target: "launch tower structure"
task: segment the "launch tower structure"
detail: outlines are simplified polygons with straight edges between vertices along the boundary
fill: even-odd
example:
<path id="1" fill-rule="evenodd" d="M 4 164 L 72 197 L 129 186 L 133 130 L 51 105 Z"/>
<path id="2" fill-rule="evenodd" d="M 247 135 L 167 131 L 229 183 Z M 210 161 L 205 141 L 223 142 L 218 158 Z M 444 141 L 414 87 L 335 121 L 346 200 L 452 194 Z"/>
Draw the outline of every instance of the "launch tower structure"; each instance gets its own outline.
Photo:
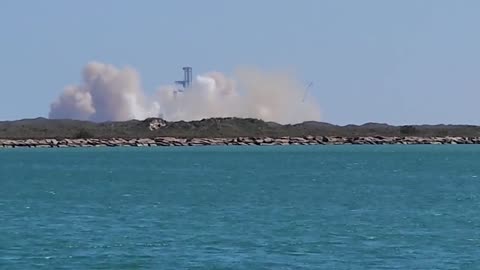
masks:
<path id="1" fill-rule="evenodd" d="M 192 71 L 192 67 L 183 67 L 184 75 L 184 79 L 179 81 L 175 81 L 176 84 L 182 85 L 183 89 L 182 89 L 178 91 L 182 91 L 190 87 L 192 83 L 193 79 Z"/>

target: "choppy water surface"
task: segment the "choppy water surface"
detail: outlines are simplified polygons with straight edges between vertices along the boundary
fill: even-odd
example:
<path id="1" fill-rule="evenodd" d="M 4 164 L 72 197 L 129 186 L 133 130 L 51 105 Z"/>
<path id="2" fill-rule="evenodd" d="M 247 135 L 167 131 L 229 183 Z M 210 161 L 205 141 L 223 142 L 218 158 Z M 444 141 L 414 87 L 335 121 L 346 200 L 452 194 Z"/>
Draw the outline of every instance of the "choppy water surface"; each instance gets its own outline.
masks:
<path id="1" fill-rule="evenodd" d="M 315 146 L 309 147 L 216 147 L 135 149 L 13 149 L 0 151 L 0 269 L 480 269 L 480 146 Z"/>

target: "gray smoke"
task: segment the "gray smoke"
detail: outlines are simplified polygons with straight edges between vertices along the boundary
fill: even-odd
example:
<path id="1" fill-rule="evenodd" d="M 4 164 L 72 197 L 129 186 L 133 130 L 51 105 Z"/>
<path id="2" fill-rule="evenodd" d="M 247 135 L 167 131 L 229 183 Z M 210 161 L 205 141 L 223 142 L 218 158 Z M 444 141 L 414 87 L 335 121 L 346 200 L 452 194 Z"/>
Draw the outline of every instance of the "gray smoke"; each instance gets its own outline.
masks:
<path id="1" fill-rule="evenodd" d="M 96 62 L 91 62 L 83 69 L 83 84 L 76 86 L 68 86 L 56 101 L 52 103 L 49 115 L 50 118 L 62 118 L 97 121 L 121 121 L 133 119 L 142 119 L 160 114 L 158 104 L 154 102 L 148 103 L 142 90 L 140 84 L 139 76 L 136 71 L 130 68 L 118 69 L 114 66 Z"/>
<path id="2" fill-rule="evenodd" d="M 142 89 L 138 73 L 132 68 L 117 68 L 111 65 L 95 62 L 86 65 L 83 71 L 83 81 L 81 85 L 67 86 L 57 100 L 52 103 L 49 118 L 62 118 L 97 121 L 123 121 L 133 119 L 141 120 L 150 117 L 161 117 L 167 120 L 196 120 L 213 117 L 246 117 L 255 118 L 282 123 L 296 123 L 309 120 L 320 120 L 320 109 L 312 99 L 303 100 L 306 88 L 287 73 L 275 72 L 263 72 L 259 70 L 246 68 L 238 70 L 231 79 L 219 72 L 212 72 L 196 77 L 191 87 L 182 92 L 174 85 L 161 87 L 153 96 L 147 97 Z"/>

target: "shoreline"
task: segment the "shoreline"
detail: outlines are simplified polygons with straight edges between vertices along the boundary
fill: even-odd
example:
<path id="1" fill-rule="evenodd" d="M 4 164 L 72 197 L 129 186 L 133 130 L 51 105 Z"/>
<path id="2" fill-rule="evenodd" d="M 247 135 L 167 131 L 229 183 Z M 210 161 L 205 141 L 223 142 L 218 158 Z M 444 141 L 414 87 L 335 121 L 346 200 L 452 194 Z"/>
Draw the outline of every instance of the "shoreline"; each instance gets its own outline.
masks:
<path id="1" fill-rule="evenodd" d="M 225 138 L 194 138 L 190 139 L 171 137 L 144 138 L 132 139 L 113 138 L 109 139 L 63 139 L 59 140 L 55 139 L 34 139 L 18 140 L 0 139 L 0 148 L 63 148 L 86 147 L 146 147 L 213 146 L 249 146 L 299 145 L 421 145 L 474 144 L 480 144 L 480 137 L 452 137 L 448 136 L 444 137 L 388 137 L 380 136 L 358 137 L 315 136 L 306 136 L 304 137 L 281 137 L 277 138 L 269 137 L 247 137 Z"/>

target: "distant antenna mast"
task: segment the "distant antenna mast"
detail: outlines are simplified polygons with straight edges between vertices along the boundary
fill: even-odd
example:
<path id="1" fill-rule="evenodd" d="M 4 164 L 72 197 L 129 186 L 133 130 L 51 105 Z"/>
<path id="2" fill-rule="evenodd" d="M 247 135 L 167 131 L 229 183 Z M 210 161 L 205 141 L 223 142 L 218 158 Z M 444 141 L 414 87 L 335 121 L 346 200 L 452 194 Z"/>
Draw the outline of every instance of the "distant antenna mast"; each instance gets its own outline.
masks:
<path id="1" fill-rule="evenodd" d="M 307 96 L 309 89 L 313 86 L 313 82 L 309 82 L 305 89 L 305 91 L 302 99 L 302 103 L 304 102 Z"/>

